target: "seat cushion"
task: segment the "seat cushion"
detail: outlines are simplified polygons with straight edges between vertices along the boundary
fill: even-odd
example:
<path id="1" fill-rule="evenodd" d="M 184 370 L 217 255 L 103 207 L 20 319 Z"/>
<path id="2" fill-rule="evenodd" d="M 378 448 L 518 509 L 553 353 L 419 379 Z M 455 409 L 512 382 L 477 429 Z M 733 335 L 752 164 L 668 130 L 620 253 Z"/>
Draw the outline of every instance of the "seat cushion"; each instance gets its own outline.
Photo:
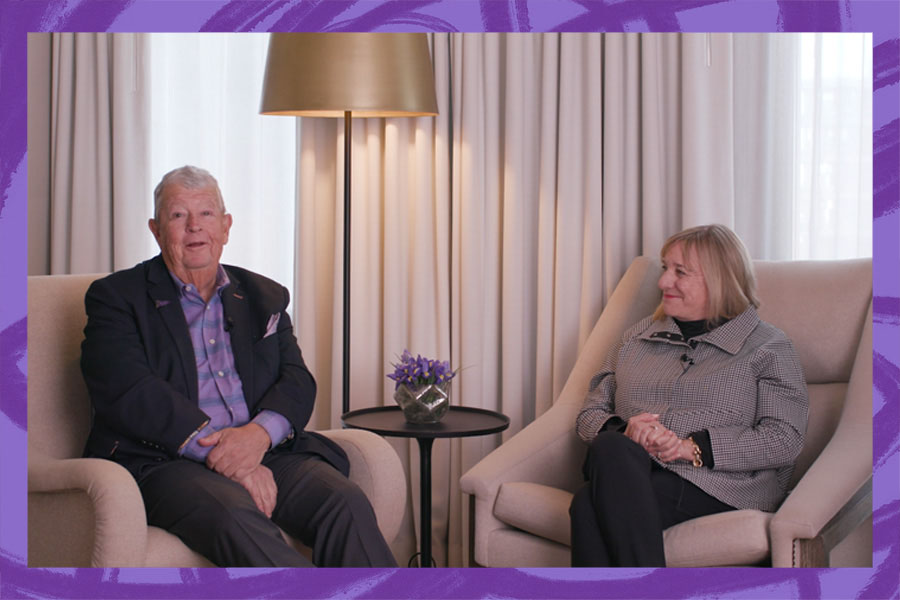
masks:
<path id="1" fill-rule="evenodd" d="M 215 566 L 203 556 L 187 547 L 177 536 L 163 529 L 148 525 L 147 532 L 147 550 L 145 567 L 171 567 L 186 568 L 209 567 Z"/>
<path id="2" fill-rule="evenodd" d="M 746 509 L 725 512 L 706 516 L 684 522 L 669 528 L 664 533 L 664 542 L 667 567 L 736 566 L 755 565 L 765 562 L 769 557 L 770 544 L 768 534 L 768 526 L 773 514 L 756 510 Z"/>
<path id="3" fill-rule="evenodd" d="M 755 510 L 736 510 L 694 519 L 669 528 L 663 534 L 668 567 L 753 565 L 760 564 L 769 558 L 768 524 L 773 515 Z M 574 494 L 568 491 L 530 482 L 506 482 L 500 487 L 494 509 L 495 517 L 514 528 L 566 546 L 572 544 L 568 509 Z"/>
<path id="4" fill-rule="evenodd" d="M 512 528 L 501 528 L 490 531 L 487 542 L 486 564 L 480 566 L 496 568 L 563 568 L 571 566 L 571 553 L 569 545 L 565 545 Z"/>
<path id="5" fill-rule="evenodd" d="M 161 528 L 150 526 L 147 529 L 148 536 L 146 561 L 144 567 L 173 567 L 186 568 L 209 567 L 215 566 L 207 559 L 187 546 L 175 535 Z M 311 560 L 312 550 L 297 540 L 289 536 L 282 531 L 282 535 L 290 545 L 307 558 Z"/>

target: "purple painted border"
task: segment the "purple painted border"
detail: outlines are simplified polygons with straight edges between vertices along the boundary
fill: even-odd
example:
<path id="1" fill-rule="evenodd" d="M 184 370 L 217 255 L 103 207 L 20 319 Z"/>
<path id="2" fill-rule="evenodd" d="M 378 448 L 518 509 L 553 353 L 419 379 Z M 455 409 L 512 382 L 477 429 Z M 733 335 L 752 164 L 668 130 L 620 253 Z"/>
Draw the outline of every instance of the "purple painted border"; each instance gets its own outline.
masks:
<path id="1" fill-rule="evenodd" d="M 889 1 L 699 0 L 411 0 L 387 2 L 324 0 L 255 2 L 251 1 L 185 0 L 175 3 L 146 0 L 66 1 L 8 0 L 0 4 L 0 279 L 4 283 L 0 311 L 0 489 L 0 597 L 143 598 L 333 597 L 337 595 L 376 598 L 431 597 L 435 598 L 496 596 L 529 598 L 570 597 L 775 597 L 897 598 L 900 567 L 900 493 L 898 489 L 898 397 L 900 393 L 900 276 L 898 165 L 900 161 L 900 52 L 898 3 Z M 26 31 L 265 31 L 269 30 L 527 31 L 873 31 L 874 59 L 874 312 L 875 509 L 874 568 L 834 570 L 729 569 L 693 570 L 442 569 L 429 571 L 319 570 L 315 571 L 212 569 L 199 570 L 153 569 L 29 569 L 25 567 L 25 409 L 26 89 Z"/>

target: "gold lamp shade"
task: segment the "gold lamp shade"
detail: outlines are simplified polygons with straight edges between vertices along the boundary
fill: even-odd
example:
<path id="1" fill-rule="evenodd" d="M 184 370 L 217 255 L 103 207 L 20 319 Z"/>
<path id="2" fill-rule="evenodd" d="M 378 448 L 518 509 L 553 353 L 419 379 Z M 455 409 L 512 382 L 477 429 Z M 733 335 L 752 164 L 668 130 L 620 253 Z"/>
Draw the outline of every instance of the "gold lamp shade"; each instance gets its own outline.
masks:
<path id="1" fill-rule="evenodd" d="M 421 33 L 273 33 L 270 37 L 260 110 L 261 114 L 321 117 L 343 117 L 348 110 L 355 117 L 434 116 L 438 113 L 431 62 L 426 36 Z"/>
<path id="2" fill-rule="evenodd" d="M 350 325 L 351 161 L 352 117 L 409 117 L 438 115 L 431 60 L 426 35 L 421 33 L 273 33 L 270 38 L 264 78 L 260 113 L 270 115 L 344 118 L 343 310 L 342 408 L 345 415 L 349 410 L 350 366 Z"/>

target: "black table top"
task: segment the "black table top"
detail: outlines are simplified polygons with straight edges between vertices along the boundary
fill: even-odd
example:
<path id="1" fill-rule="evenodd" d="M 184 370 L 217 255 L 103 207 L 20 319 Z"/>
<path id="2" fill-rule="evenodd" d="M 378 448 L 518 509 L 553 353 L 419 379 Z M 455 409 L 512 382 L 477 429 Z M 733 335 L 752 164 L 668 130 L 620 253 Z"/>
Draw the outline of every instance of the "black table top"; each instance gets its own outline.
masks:
<path id="1" fill-rule="evenodd" d="M 342 421 L 347 427 L 367 430 L 385 436 L 417 438 L 446 438 L 484 435 L 503 431 L 509 427 L 509 418 L 501 413 L 484 409 L 451 405 L 440 422 L 432 424 L 415 424 L 407 422 L 399 406 L 372 407 L 350 411 L 342 415 Z"/>

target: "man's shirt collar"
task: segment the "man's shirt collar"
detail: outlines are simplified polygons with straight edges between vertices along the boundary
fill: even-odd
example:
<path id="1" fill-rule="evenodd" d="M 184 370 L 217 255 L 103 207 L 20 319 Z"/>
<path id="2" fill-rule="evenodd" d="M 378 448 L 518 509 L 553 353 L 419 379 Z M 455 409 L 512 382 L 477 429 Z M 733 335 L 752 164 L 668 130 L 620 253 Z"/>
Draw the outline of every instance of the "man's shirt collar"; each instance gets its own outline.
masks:
<path id="1" fill-rule="evenodd" d="M 169 273 L 176 286 L 180 298 L 184 298 L 191 294 L 198 294 L 196 288 L 191 284 L 184 283 L 173 271 L 169 270 Z M 221 264 L 218 264 L 216 273 L 215 290 L 217 294 L 221 295 L 223 289 L 231 283 L 229 278 L 225 270 Z"/>

